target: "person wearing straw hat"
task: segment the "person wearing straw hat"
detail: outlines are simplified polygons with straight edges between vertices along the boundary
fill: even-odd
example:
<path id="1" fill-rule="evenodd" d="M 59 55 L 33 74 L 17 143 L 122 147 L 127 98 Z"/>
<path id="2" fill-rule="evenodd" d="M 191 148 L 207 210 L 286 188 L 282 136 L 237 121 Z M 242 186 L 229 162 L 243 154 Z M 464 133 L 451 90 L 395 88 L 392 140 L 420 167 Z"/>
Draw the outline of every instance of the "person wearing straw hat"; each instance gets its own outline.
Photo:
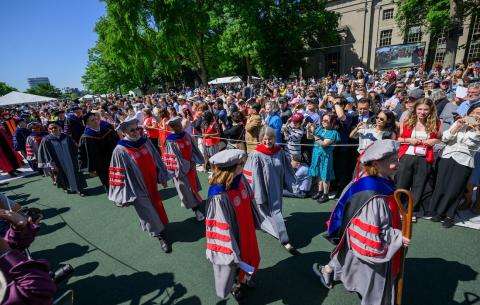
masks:
<path id="1" fill-rule="evenodd" d="M 347 290 L 357 292 L 362 298 L 361 305 L 394 305 L 395 280 L 400 270 L 400 249 L 409 245 L 410 240 L 402 236 L 400 214 L 396 203 L 393 197 L 395 186 L 392 179 L 399 166 L 398 157 L 398 149 L 395 140 L 377 140 L 367 148 L 360 159 L 363 169 L 363 176 L 351 182 L 345 189 L 331 215 L 327 227 L 327 238 L 337 245 L 331 254 L 331 261 L 325 266 L 314 263 L 313 272 L 319 277 L 322 284 L 329 289 L 332 288 L 332 280 L 342 281 Z"/>
<path id="2" fill-rule="evenodd" d="M 163 160 L 167 168 L 172 175 L 174 183 L 178 193 L 182 206 L 194 211 L 197 221 L 204 221 L 204 216 L 200 209 L 203 200 L 198 191 L 202 189 L 196 171 L 196 164 L 203 164 L 204 160 L 202 153 L 199 150 L 191 136 L 182 129 L 182 118 L 177 116 L 172 118 L 167 122 L 173 132 L 166 137 L 165 146 L 165 152 L 163 156 Z"/>
<path id="3" fill-rule="evenodd" d="M 142 137 L 139 128 L 137 119 L 132 119 L 121 122 L 117 129 L 121 131 L 124 135 L 123 139 L 119 141 L 113 152 L 109 168 L 109 187 L 108 198 L 120 207 L 124 207 L 133 205 L 138 215 L 142 229 L 160 241 L 161 249 L 168 254 L 172 249 L 165 236 L 164 231 L 165 226 L 168 222 L 168 218 L 158 191 L 157 183 L 161 183 L 165 189 L 167 182 L 170 178 L 170 175 L 162 160 L 160 155 L 152 143 L 146 137 Z"/>
<path id="4" fill-rule="evenodd" d="M 275 131 L 269 127 L 264 127 L 260 133 L 260 139 L 261 143 L 257 147 L 249 156 L 245 165 L 244 174 L 254 193 L 256 203 L 255 206 L 255 216 L 260 224 L 261 229 L 278 239 L 286 250 L 295 255 L 296 250 L 290 243 L 289 238 L 282 213 L 282 198 L 284 189 L 293 192 L 292 187 L 295 181 L 295 174 L 292 168 L 289 160 L 284 150 L 279 145 L 275 145 Z"/>
<path id="5" fill-rule="evenodd" d="M 242 299 L 244 287 L 251 288 L 255 286 L 251 278 L 259 268 L 260 257 L 255 230 L 255 219 L 253 213 L 254 195 L 242 173 L 246 155 L 245 150 L 235 149 L 229 149 L 216 154 L 209 159 L 214 172 L 209 180 L 208 200 L 206 214 L 207 259 L 213 264 L 216 294 L 223 299 L 231 292 L 237 300 Z"/>

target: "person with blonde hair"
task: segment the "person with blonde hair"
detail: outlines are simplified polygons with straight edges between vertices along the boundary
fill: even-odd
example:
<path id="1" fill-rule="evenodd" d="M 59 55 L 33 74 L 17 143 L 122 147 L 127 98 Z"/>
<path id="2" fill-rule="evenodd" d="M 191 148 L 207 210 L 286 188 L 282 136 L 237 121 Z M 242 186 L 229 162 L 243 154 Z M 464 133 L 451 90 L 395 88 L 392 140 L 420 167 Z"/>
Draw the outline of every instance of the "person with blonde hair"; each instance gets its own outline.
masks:
<path id="1" fill-rule="evenodd" d="M 242 173 L 246 155 L 243 149 L 230 149 L 219 152 L 208 160 L 212 165 L 212 176 L 209 180 L 210 187 L 208 193 L 208 199 L 206 211 L 206 217 L 207 259 L 213 264 L 216 294 L 223 299 L 231 292 L 237 300 L 242 299 L 242 287 L 253 287 L 252 277 L 258 269 L 260 261 L 260 256 L 255 231 L 255 221 L 252 209 L 255 204 L 253 192 Z"/>
<path id="2" fill-rule="evenodd" d="M 253 191 L 256 203 L 254 207 L 255 216 L 260 224 L 261 229 L 278 239 L 288 252 L 295 253 L 295 249 L 290 243 L 282 213 L 282 196 L 284 188 L 293 193 L 292 185 L 295 181 L 295 174 L 286 153 L 280 146 L 275 144 L 275 131 L 269 127 L 263 127 L 259 135 L 260 143 L 256 148 L 249 156 L 245 165 L 244 174 Z"/>
<path id="3" fill-rule="evenodd" d="M 397 187 L 409 190 L 411 190 L 414 200 L 414 216 L 413 221 L 415 222 L 417 216 L 423 216 L 424 212 L 429 210 L 429 202 L 433 189 L 429 184 L 433 174 L 434 155 L 433 146 L 439 143 L 442 136 L 441 127 L 441 123 L 437 116 L 435 106 L 432 100 L 427 98 L 420 98 L 416 102 L 408 116 L 400 127 L 400 134 L 398 141 L 401 143 L 399 151 L 400 167 L 396 177 Z"/>

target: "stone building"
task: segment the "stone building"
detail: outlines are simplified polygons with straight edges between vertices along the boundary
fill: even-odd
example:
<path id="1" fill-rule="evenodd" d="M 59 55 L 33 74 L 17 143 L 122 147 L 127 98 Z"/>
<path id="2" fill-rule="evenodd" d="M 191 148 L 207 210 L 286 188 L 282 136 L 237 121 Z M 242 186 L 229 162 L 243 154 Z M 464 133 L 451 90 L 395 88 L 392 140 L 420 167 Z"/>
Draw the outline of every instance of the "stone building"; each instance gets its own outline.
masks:
<path id="1" fill-rule="evenodd" d="M 305 76 L 322 76 L 331 71 L 338 73 L 347 73 L 352 66 L 360 66 L 375 70 L 375 49 L 384 46 L 418 42 L 426 42 L 426 54 L 425 63 L 429 66 L 435 63 L 443 63 L 445 55 L 445 35 L 439 37 L 435 48 L 431 47 L 430 37 L 427 31 L 419 26 L 411 27 L 406 35 L 402 34 L 394 19 L 397 7 L 396 1 L 388 0 L 327 0 L 327 10 L 333 11 L 340 14 L 338 33 L 340 38 L 337 46 L 320 49 L 312 56 L 306 59 L 306 66 L 301 73 Z M 459 37 L 459 46 L 464 45 L 456 51 L 455 63 L 467 62 L 480 57 L 480 15 L 464 19 L 462 34 Z"/>

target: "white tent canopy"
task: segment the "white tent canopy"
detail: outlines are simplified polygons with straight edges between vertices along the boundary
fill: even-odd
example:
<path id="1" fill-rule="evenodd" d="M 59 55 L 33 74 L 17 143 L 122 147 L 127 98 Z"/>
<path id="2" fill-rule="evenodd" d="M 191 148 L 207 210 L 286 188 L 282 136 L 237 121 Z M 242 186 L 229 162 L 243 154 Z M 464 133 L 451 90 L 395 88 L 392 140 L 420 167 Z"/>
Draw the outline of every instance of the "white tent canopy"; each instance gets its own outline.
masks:
<path id="1" fill-rule="evenodd" d="M 19 104 L 36 103 L 45 102 L 53 100 L 56 100 L 56 98 L 53 98 L 24 93 L 14 91 L 0 97 L 0 106 L 12 105 Z"/>
<path id="2" fill-rule="evenodd" d="M 217 78 L 208 82 L 209 85 L 223 84 L 227 84 L 242 83 L 242 79 L 240 77 L 236 76 L 227 76 L 229 77 L 225 77 Z M 249 76 L 248 79 L 250 80 L 257 81 L 262 80 L 261 78 L 254 76 Z"/>
<path id="3" fill-rule="evenodd" d="M 94 95 L 88 94 L 86 95 L 85 95 L 79 98 L 79 100 L 83 101 L 84 100 L 92 100 L 96 97 Z"/>
<path id="4" fill-rule="evenodd" d="M 236 76 L 228 76 L 230 77 L 225 77 L 217 78 L 208 82 L 209 85 L 223 84 L 242 83 L 242 79 L 240 77 Z"/>

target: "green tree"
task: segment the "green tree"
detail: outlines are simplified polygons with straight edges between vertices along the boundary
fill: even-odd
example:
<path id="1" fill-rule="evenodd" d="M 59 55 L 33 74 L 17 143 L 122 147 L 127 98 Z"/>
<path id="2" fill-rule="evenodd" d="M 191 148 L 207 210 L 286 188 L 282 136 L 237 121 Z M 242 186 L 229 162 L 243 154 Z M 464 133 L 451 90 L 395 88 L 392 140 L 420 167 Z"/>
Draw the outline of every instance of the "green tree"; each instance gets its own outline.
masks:
<path id="1" fill-rule="evenodd" d="M 454 66 L 455 55 L 458 45 L 459 31 L 467 17 L 480 12 L 480 1 L 476 0 L 402 0 L 397 3 L 397 12 L 395 18 L 398 25 L 405 35 L 411 26 L 416 26 L 420 25 L 427 29 L 431 37 L 431 42 L 435 43 L 440 34 L 444 32 L 446 37 L 446 54 L 444 62 L 447 65 Z"/>
<path id="2" fill-rule="evenodd" d="M 219 53 L 216 46 L 217 38 L 217 33 L 211 30 L 210 17 L 213 12 L 213 7 L 215 3 L 220 1 L 208 0 L 153 0 L 151 6 L 151 19 L 155 24 L 155 28 L 158 29 L 158 37 L 165 49 L 167 58 L 180 65 L 184 66 L 196 71 L 203 85 L 207 85 L 208 78 L 212 71 L 216 69 L 219 61 Z"/>
<path id="3" fill-rule="evenodd" d="M 203 84 L 207 85 L 208 79 L 228 73 L 246 75 L 259 74 L 265 77 L 273 75 L 286 76 L 298 69 L 310 49 L 334 42 L 336 38 L 335 29 L 338 24 L 338 15 L 325 10 L 325 3 L 317 0 L 246 0 L 237 2 L 233 0 L 218 1 L 212 0 L 104 0 L 107 5 L 107 15 L 98 20 L 95 30 L 99 36 L 95 48 L 90 50 L 89 61 L 83 82 L 88 89 L 96 91 L 117 88 L 120 84 L 129 88 L 138 87 L 143 91 L 166 80 L 185 77 L 187 71 L 194 71 Z"/>
<path id="4" fill-rule="evenodd" d="M 63 95 L 60 89 L 50 84 L 46 83 L 40 83 L 42 84 L 38 84 L 36 88 L 31 88 L 26 91 L 26 93 L 28 93 L 42 96 L 55 98 L 59 98 Z"/>
<path id="5" fill-rule="evenodd" d="M 17 89 L 8 85 L 4 82 L 0 82 L 0 96 L 2 96 L 7 94 L 13 91 L 18 91 Z"/>
<path id="6" fill-rule="evenodd" d="M 130 83 L 127 76 L 123 74 L 123 73 L 119 66 L 103 58 L 98 46 L 89 50 L 89 58 L 86 71 L 82 78 L 82 83 L 89 92 L 100 94 L 114 92 L 122 93 L 122 87 L 126 84 Z"/>
<path id="7" fill-rule="evenodd" d="M 257 73 L 265 77 L 270 75 L 287 76 L 292 72 L 297 70 L 302 65 L 302 58 L 309 54 L 309 49 L 323 46 L 335 42 L 337 38 L 334 30 L 338 25 L 338 14 L 326 11 L 324 2 L 313 0 L 294 1 L 290 0 L 247 0 L 239 2 L 232 0 L 222 1 L 217 8 L 213 24 L 216 28 L 220 29 L 220 36 L 218 46 L 223 55 L 222 67 L 229 69 L 239 68 L 248 75 Z"/>

